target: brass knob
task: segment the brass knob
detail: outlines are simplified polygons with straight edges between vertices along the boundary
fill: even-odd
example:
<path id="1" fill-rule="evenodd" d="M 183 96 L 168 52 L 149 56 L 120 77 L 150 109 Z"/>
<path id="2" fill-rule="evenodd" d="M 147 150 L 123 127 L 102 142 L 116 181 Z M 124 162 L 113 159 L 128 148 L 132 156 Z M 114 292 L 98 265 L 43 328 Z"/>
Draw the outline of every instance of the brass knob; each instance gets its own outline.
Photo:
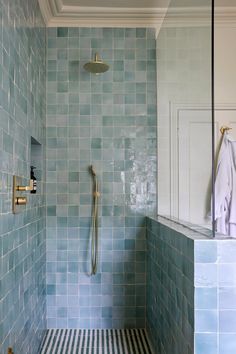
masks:
<path id="1" fill-rule="evenodd" d="M 18 191 L 32 191 L 33 189 L 33 181 L 31 178 L 29 186 L 17 186 L 16 189 Z"/>
<path id="2" fill-rule="evenodd" d="M 25 197 L 16 197 L 15 200 L 15 204 L 18 205 L 26 205 L 27 203 L 27 198 Z"/>

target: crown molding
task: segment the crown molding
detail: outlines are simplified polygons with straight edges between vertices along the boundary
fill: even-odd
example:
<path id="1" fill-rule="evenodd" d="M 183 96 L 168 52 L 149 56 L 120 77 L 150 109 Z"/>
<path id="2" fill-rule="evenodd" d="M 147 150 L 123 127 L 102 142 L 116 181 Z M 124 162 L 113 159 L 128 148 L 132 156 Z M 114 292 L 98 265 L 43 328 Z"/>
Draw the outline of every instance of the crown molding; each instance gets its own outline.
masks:
<path id="1" fill-rule="evenodd" d="M 171 8 L 168 12 L 168 16 L 165 17 L 163 25 L 165 27 L 205 27 L 203 26 L 211 27 L 211 20 L 212 16 L 211 12 L 211 8 L 203 7 L 191 7 L 193 8 L 188 7 L 184 8 L 183 7 L 179 8 Z M 215 26 L 236 27 L 236 6 L 234 7 L 215 7 Z"/>
<path id="2" fill-rule="evenodd" d="M 131 8 L 109 7 L 85 7 L 64 5 L 63 0 L 38 0 L 43 17 L 47 27 L 152 27 L 156 28 L 157 36 L 164 19 L 164 27 L 197 27 L 210 26 L 211 22 L 211 8 L 201 7 L 172 8 L 168 10 L 168 16 L 166 17 L 167 8 Z M 225 27 L 236 27 L 236 6 L 234 7 L 216 7 L 215 12 L 215 25 Z"/>
<path id="3" fill-rule="evenodd" d="M 154 27 L 158 29 L 161 25 L 166 12 L 166 8 L 131 8 L 109 7 L 85 7 L 64 5 L 62 0 L 38 0 L 43 17 L 45 22 L 48 27 L 115 27 Z"/>
<path id="4" fill-rule="evenodd" d="M 49 1 L 45 0 L 38 0 L 39 5 L 42 15 L 43 18 L 46 25 L 47 26 L 49 22 L 53 15 L 52 12 Z"/>
<path id="5" fill-rule="evenodd" d="M 219 7 L 215 9 L 215 22 L 216 26 L 229 27 L 236 27 L 236 6 L 232 7 Z"/>

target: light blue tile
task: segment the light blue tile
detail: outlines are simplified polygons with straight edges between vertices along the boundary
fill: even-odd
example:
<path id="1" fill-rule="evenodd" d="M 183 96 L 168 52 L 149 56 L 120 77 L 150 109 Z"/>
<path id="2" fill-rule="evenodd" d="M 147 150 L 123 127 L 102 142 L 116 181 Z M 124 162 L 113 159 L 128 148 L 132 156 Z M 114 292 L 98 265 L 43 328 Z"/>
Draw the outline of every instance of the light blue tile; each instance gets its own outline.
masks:
<path id="1" fill-rule="evenodd" d="M 224 288 L 219 288 L 219 305 L 220 309 L 236 309 L 236 288 L 230 287 L 226 287 Z"/>
<path id="2" fill-rule="evenodd" d="M 217 242 L 218 247 L 218 251 L 219 263 L 236 263 L 236 257 L 235 253 L 236 249 L 236 243 L 231 241 Z"/>
<path id="3" fill-rule="evenodd" d="M 234 310 L 221 310 L 223 311 L 219 311 L 219 328 L 220 332 L 225 333 L 236 333 L 236 311 Z"/>
<path id="4" fill-rule="evenodd" d="M 217 274 L 218 270 L 216 265 L 214 264 L 210 264 L 198 263 L 196 264 L 195 265 L 195 286 L 199 287 L 203 286 L 210 287 L 215 287 L 217 284 Z"/>
<path id="5" fill-rule="evenodd" d="M 219 337 L 219 354 L 232 354 L 236 353 L 236 344 L 235 337 L 236 339 L 236 335 L 235 333 L 233 334 L 220 334 Z"/>
<path id="6" fill-rule="evenodd" d="M 217 261 L 217 244 L 216 242 L 208 241 L 196 241 L 194 250 L 195 262 L 200 263 L 216 263 Z"/>
<path id="7" fill-rule="evenodd" d="M 58 241 L 57 266 L 50 264 L 49 270 L 57 269 L 60 275 L 68 275 L 67 280 L 63 278 L 71 292 L 78 291 L 72 284 L 79 284 L 78 300 L 81 306 L 87 308 L 83 313 L 83 318 L 73 322 L 72 314 L 67 314 L 66 322 L 57 322 L 71 327 L 75 324 L 82 327 L 97 326 L 112 326 L 116 324 L 106 317 L 102 322 L 101 305 L 111 308 L 113 304 L 111 288 L 103 286 L 103 276 L 110 276 L 108 284 L 112 283 L 112 274 L 116 275 L 114 279 L 116 285 L 116 302 L 121 301 L 123 310 L 126 302 L 121 296 L 123 283 L 127 281 L 131 284 L 130 297 L 126 301 L 130 308 L 127 312 L 127 324 L 144 322 L 144 315 L 135 311 L 137 305 L 144 308 L 145 298 L 143 290 L 145 279 L 144 273 L 145 265 L 145 244 L 141 240 L 136 245 L 134 239 L 143 237 L 143 220 L 134 217 L 132 212 L 125 213 L 126 200 L 130 199 L 131 190 L 123 186 L 124 173 L 132 171 L 135 164 L 134 159 L 139 159 L 135 152 L 146 147 L 149 136 L 147 125 L 152 121 L 152 131 L 155 131 L 156 122 L 153 118 L 143 120 L 143 112 L 154 112 L 152 118 L 156 113 L 154 107 L 156 99 L 154 94 L 146 96 L 147 88 L 153 79 L 147 82 L 146 67 L 153 74 L 153 63 L 148 64 L 149 32 L 144 29 L 124 29 L 68 28 L 50 32 L 48 57 L 50 61 L 50 72 L 57 71 L 55 87 L 51 83 L 50 79 L 55 79 L 54 73 L 48 79 L 48 87 L 51 95 L 58 91 L 57 102 L 48 103 L 49 112 L 48 121 L 50 126 L 48 132 L 48 140 L 51 159 L 47 169 L 52 174 L 48 191 L 50 195 L 51 205 L 57 205 L 57 220 L 50 216 L 47 220 L 48 224 L 63 230 L 67 229 L 65 236 L 68 240 L 67 244 L 63 242 L 64 238 L 63 232 L 57 232 Z M 91 222 L 91 194 L 92 180 L 88 172 L 88 166 L 94 163 L 99 177 L 103 176 L 99 182 L 102 193 L 101 205 L 99 209 L 101 216 L 100 245 L 102 254 L 98 266 L 102 276 L 95 279 L 87 276 L 81 277 L 89 271 L 88 246 L 89 230 Z M 110 65 L 109 73 L 96 77 L 88 74 L 82 69 L 82 62 L 91 57 L 91 45 L 95 48 L 103 48 L 100 54 Z M 105 297 L 95 296 L 89 301 L 90 294 L 104 292 Z M 150 151 L 146 152 L 145 158 L 151 154 L 151 148 L 155 148 L 154 135 Z M 154 194 L 151 198 L 155 209 Z M 55 239 L 51 233 L 50 241 Z M 125 112 L 133 115 L 124 116 Z M 52 39 L 58 35 L 56 42 Z M 124 271 L 128 273 L 124 279 Z M 61 286 L 59 291 L 65 291 Z M 64 252 L 65 246 L 69 251 Z M 48 213 L 55 213 L 49 209 Z M 58 132 L 54 135 L 53 129 Z M 55 193 L 56 199 L 51 196 Z M 154 85 L 151 91 L 155 91 Z"/>
<path id="8" fill-rule="evenodd" d="M 196 309 L 216 309 L 217 307 L 217 288 L 202 287 L 199 287 L 195 288 L 195 305 Z"/>
<path id="9" fill-rule="evenodd" d="M 217 311 L 215 310 L 195 310 L 195 328 L 196 332 L 217 332 L 217 326 L 218 320 Z"/>
<path id="10" fill-rule="evenodd" d="M 217 336 L 216 334 L 212 334 L 196 333 L 195 340 L 195 353 L 198 354 L 216 354 L 217 352 Z"/>
<path id="11" fill-rule="evenodd" d="M 219 285 L 222 287 L 236 287 L 236 279 L 235 268 L 234 264 L 219 264 Z"/>

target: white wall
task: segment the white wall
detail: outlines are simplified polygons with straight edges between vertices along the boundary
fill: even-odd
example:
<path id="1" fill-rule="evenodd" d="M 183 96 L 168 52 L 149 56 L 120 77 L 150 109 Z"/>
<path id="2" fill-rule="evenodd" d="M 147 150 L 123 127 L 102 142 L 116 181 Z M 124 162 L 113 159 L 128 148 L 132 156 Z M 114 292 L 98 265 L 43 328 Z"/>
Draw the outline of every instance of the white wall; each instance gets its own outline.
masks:
<path id="1" fill-rule="evenodd" d="M 188 115 L 189 128 L 192 123 L 197 109 L 199 110 L 199 123 L 203 117 L 200 112 L 200 108 L 211 104 L 211 57 L 210 28 L 194 28 L 171 28 L 162 30 L 157 40 L 158 85 L 158 214 L 181 217 L 182 213 L 178 211 L 174 204 L 180 190 L 188 190 L 184 186 L 194 182 L 191 179 L 191 171 L 178 172 L 180 157 L 174 155 L 179 145 L 174 140 L 181 141 L 181 132 L 177 132 L 181 124 L 173 119 L 180 120 L 182 114 L 186 115 L 183 109 L 186 105 L 186 111 L 190 108 Z M 233 128 L 231 134 L 236 138 L 236 27 L 215 26 L 215 92 L 216 114 L 216 146 L 219 147 L 221 138 L 220 127 L 227 124 Z M 199 213 L 199 223 L 203 224 L 208 222 L 201 217 L 209 207 L 210 194 L 211 160 L 211 136 L 210 132 L 211 114 L 209 110 L 209 119 L 205 116 L 205 127 L 210 131 L 207 139 L 203 123 L 201 134 L 195 130 L 191 134 L 198 134 L 199 142 L 207 147 L 204 154 L 195 154 L 195 159 L 199 167 L 205 165 L 210 176 L 202 175 L 201 183 L 196 184 L 199 188 L 192 197 L 186 193 L 185 198 L 179 198 L 177 202 L 179 209 L 183 210 L 184 200 L 186 200 L 186 209 L 191 209 L 189 201 L 193 198 L 202 198 L 202 209 L 197 199 L 193 204 L 198 205 Z M 192 136 L 189 140 L 191 144 L 186 145 L 186 139 L 182 141 L 189 149 L 187 156 L 196 148 L 192 142 L 196 139 Z M 194 218 L 185 216 L 187 220 L 197 223 L 198 214 L 193 212 Z M 180 168 L 187 170 L 189 164 L 187 163 Z M 182 112 L 175 112 L 178 106 L 182 108 Z M 180 181 L 174 178 L 177 173 Z M 209 195 L 203 198 L 205 193 Z"/>
<path id="2" fill-rule="evenodd" d="M 163 27 L 160 32 L 157 41 L 157 55 L 158 109 L 158 213 L 162 215 L 180 217 L 178 204 L 178 193 L 179 189 L 178 174 L 179 163 L 177 153 L 178 146 L 179 110 L 199 109 L 205 106 L 210 106 L 211 96 L 211 35 L 210 28 L 188 27 L 167 28 Z M 211 120 L 211 114 L 209 114 L 209 125 Z M 199 120 L 201 113 L 199 112 Z M 210 137 L 206 141 L 210 141 Z M 210 149 L 209 156 L 211 156 Z"/>
<path id="3" fill-rule="evenodd" d="M 215 29 L 215 93 L 216 103 L 221 104 L 236 104 L 236 27 L 234 28 L 220 26 L 216 26 Z"/>

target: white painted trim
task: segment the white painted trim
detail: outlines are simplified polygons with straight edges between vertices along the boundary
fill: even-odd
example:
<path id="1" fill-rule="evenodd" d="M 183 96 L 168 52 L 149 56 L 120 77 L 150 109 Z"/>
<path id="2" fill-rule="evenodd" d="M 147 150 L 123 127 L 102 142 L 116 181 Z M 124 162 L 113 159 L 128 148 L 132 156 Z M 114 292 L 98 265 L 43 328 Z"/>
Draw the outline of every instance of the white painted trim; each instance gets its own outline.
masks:
<path id="1" fill-rule="evenodd" d="M 215 9 L 215 24 L 216 26 L 231 27 L 236 27 L 236 6 L 234 7 L 225 7 L 219 8 L 219 7 Z"/>
<path id="2" fill-rule="evenodd" d="M 66 6 L 60 1 L 62 0 L 51 0 L 54 4 L 55 2 L 59 5 L 57 7 L 63 15 L 69 15 L 69 17 L 72 13 L 73 15 L 77 14 L 79 16 L 83 15 L 91 17 L 105 15 L 111 15 L 114 17 L 120 17 L 121 14 L 126 17 L 131 17 L 129 16 L 136 17 L 154 17 L 154 18 L 164 11 L 162 10 L 164 9 L 154 8 L 131 8 L 127 7 L 123 8 L 119 7 L 88 7 L 70 6 Z"/>
<path id="3" fill-rule="evenodd" d="M 169 184 L 170 183 L 171 196 L 170 207 L 170 215 L 179 218 L 179 177 L 178 166 L 179 162 L 178 141 L 178 128 L 179 112 L 189 110 L 191 111 L 196 110 L 211 111 L 211 105 L 205 103 L 201 104 L 194 103 L 190 104 L 182 103 L 177 103 L 169 102 L 169 111 L 170 133 L 170 167 L 171 171 Z M 226 110 L 236 110 L 236 103 L 215 103 L 215 111 Z"/>
<path id="4" fill-rule="evenodd" d="M 39 6 L 44 20 L 46 25 L 48 25 L 49 22 L 53 16 L 50 5 L 49 1 L 45 0 L 38 0 Z"/>
<path id="5" fill-rule="evenodd" d="M 159 33 L 162 21 L 158 22 L 154 21 L 139 20 L 139 21 L 132 19 L 123 20 L 117 19 L 106 19 L 102 18 L 98 19 L 79 19 L 75 17 L 71 17 L 70 19 L 61 17 L 51 18 L 47 23 L 47 27 L 83 27 L 118 28 L 155 28 L 157 33 Z"/>
<path id="6" fill-rule="evenodd" d="M 95 8 L 94 12 L 87 11 L 87 8 L 80 8 L 81 12 L 75 12 L 71 11 L 69 12 L 63 13 L 63 11 L 59 14 L 50 18 L 47 23 L 48 27 L 66 26 L 83 27 L 150 27 L 154 27 L 158 29 L 161 25 L 163 21 L 166 11 L 166 9 L 156 10 L 158 9 L 152 9 L 156 11 L 149 12 L 143 9 L 138 9 L 138 11 L 134 11 L 133 9 L 119 9 L 115 12 L 111 9 L 107 8 L 101 11 L 101 8 Z"/>
<path id="7" fill-rule="evenodd" d="M 47 26 L 52 27 L 62 26 L 89 27 L 156 27 L 158 32 L 165 17 L 164 27 L 182 27 L 205 26 L 209 26 L 211 22 L 211 7 L 208 12 L 206 7 L 201 7 L 171 8 L 168 12 L 168 18 L 165 18 L 167 8 L 130 8 L 108 7 L 83 7 L 71 5 L 64 5 L 62 0 L 38 0 L 40 7 L 42 13 Z M 227 26 L 236 27 L 236 6 L 234 7 L 217 7 L 215 10 L 215 24 L 218 26 Z"/>
<path id="8" fill-rule="evenodd" d="M 168 10 L 168 17 L 165 18 L 164 27 L 197 27 L 210 26 L 212 17 L 211 12 L 211 8 L 203 7 L 183 7 L 179 8 L 172 8 Z M 215 7 L 215 26 L 225 26 L 236 27 L 236 6 L 234 7 Z"/>
<path id="9" fill-rule="evenodd" d="M 47 26 L 50 27 L 70 26 L 75 27 L 149 27 L 147 28 L 154 27 L 159 30 L 165 15 L 167 8 L 131 8 L 109 7 L 106 8 L 102 7 L 85 7 L 64 5 L 62 0 L 39 0 L 40 8 Z"/>
<path id="10" fill-rule="evenodd" d="M 197 110 L 211 110 L 211 106 L 209 104 L 205 103 L 200 104 L 196 103 L 177 103 L 169 102 L 169 106 L 170 138 L 170 165 L 171 167 L 170 180 L 171 196 L 170 215 L 179 218 L 179 157 L 178 134 L 178 127 L 179 115 L 181 111 L 185 111 L 190 110 L 190 111 Z"/>

